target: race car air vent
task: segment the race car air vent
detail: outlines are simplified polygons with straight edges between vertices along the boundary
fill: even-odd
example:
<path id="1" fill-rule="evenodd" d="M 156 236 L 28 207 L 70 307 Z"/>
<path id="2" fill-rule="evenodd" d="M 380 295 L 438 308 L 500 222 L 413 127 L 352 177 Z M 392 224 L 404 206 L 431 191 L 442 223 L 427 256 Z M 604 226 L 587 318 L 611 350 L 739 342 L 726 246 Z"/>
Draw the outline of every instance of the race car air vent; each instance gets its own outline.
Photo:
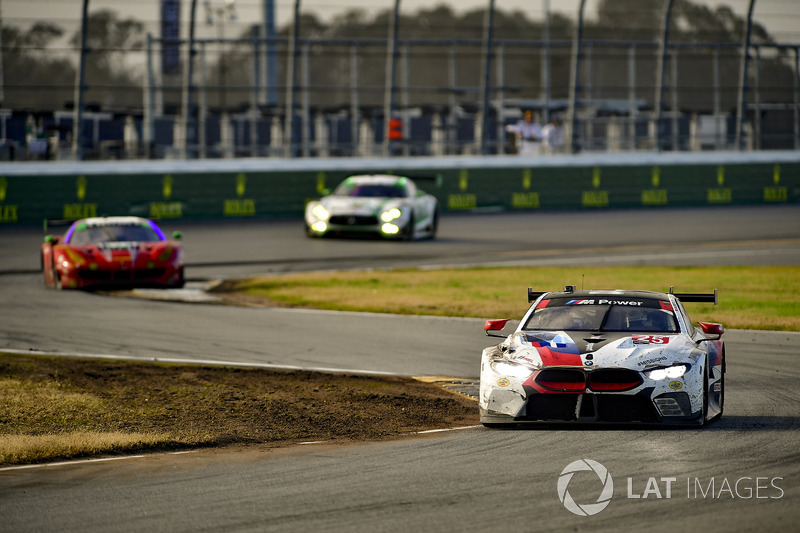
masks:
<path id="1" fill-rule="evenodd" d="M 572 421 L 576 420 L 576 411 L 577 399 L 581 396 L 576 394 L 534 394 L 528 398 L 525 418 L 532 420 L 551 420 Z"/>
<path id="2" fill-rule="evenodd" d="M 640 395 L 628 395 L 602 394 L 595 396 L 596 402 L 595 406 L 597 411 L 596 419 L 600 422 L 628 422 L 632 421 L 646 423 L 658 422 L 658 415 L 652 403 L 648 397 Z"/>
<path id="3" fill-rule="evenodd" d="M 624 391 L 632 389 L 638 386 L 643 382 L 639 372 L 633 370 L 623 369 L 600 369 L 589 372 L 588 380 L 590 389 L 597 392 L 620 391 Z"/>
<path id="4" fill-rule="evenodd" d="M 586 386 L 586 377 L 583 371 L 579 369 L 551 368 L 553 369 L 545 369 L 538 373 L 535 379 L 536 383 L 548 390 L 564 392 L 581 392 L 585 390 Z"/>
<path id="5" fill-rule="evenodd" d="M 361 226 L 373 226 L 378 224 L 378 218 L 375 216 L 353 215 L 335 215 L 330 217 L 329 224 L 334 225 Z"/>

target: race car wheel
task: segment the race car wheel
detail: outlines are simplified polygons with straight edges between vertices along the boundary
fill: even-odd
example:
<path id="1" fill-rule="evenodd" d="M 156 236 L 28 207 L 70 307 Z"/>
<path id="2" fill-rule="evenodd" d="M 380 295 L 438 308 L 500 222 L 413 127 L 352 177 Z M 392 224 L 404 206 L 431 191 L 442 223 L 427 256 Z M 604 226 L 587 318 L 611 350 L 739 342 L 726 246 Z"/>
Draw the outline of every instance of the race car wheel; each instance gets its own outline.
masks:
<path id="1" fill-rule="evenodd" d="M 44 266 L 44 262 L 45 263 L 43 254 L 41 254 L 40 257 L 40 265 L 41 271 L 43 274 L 43 283 L 45 287 L 49 286 L 47 279 L 47 272 Z"/>
<path id="2" fill-rule="evenodd" d="M 434 212 L 434 213 L 430 231 L 430 239 L 435 239 L 438 229 L 439 218 L 439 214 L 438 210 Z"/>
<path id="3" fill-rule="evenodd" d="M 719 409 L 719 413 L 713 418 L 717 419 L 721 417 L 724 411 L 725 387 L 725 382 L 724 384 L 725 376 L 725 360 L 723 355 L 722 363 L 721 368 L 721 376 L 719 382 L 719 388 L 720 386 L 718 401 Z"/>
<path id="4" fill-rule="evenodd" d="M 706 367 L 703 373 L 703 401 L 701 421 L 701 425 L 706 423 L 708 420 L 709 396 L 708 387 L 709 389 L 709 381 L 708 372 L 711 370 L 706 360 Z"/>
<path id="5" fill-rule="evenodd" d="M 414 239 L 415 231 L 415 218 L 413 212 L 412 213 L 408 223 L 404 231 L 402 236 L 403 240 L 407 241 L 411 241 Z"/>
<path id="6" fill-rule="evenodd" d="M 53 287 L 57 290 L 62 290 L 63 286 L 58 272 L 53 266 Z"/>

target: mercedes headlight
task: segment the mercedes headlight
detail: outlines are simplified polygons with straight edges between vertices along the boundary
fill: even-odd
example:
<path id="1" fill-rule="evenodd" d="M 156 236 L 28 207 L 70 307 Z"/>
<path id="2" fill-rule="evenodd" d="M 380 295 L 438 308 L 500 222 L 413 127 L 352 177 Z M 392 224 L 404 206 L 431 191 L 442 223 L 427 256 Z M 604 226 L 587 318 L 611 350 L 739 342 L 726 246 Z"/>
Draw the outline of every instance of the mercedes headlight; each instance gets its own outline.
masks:
<path id="1" fill-rule="evenodd" d="M 400 209 L 396 208 L 391 208 L 381 213 L 380 218 L 383 222 L 388 223 L 393 221 L 401 217 L 402 213 Z"/>
<path id="2" fill-rule="evenodd" d="M 644 372 L 647 377 L 652 380 L 675 379 L 683 376 L 687 372 L 691 365 L 684 364 L 674 365 L 674 366 L 658 368 L 652 370 L 648 370 Z"/>
<path id="3" fill-rule="evenodd" d="M 318 219 L 324 221 L 328 220 L 330 215 L 327 209 L 321 204 L 318 204 L 312 208 L 311 213 Z"/>
<path id="4" fill-rule="evenodd" d="M 520 379 L 523 379 L 529 376 L 533 373 L 533 368 L 504 361 L 493 362 L 492 367 L 495 372 L 508 376 Z"/>

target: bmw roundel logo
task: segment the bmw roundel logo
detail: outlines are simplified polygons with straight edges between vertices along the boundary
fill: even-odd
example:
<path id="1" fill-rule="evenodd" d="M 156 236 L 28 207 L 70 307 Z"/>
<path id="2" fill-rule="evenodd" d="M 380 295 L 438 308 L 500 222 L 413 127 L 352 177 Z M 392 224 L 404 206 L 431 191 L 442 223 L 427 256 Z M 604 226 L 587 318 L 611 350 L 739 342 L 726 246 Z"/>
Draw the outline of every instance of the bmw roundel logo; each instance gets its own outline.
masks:
<path id="1" fill-rule="evenodd" d="M 589 360 L 585 361 L 584 365 L 587 366 L 591 366 L 593 365 L 593 361 Z"/>

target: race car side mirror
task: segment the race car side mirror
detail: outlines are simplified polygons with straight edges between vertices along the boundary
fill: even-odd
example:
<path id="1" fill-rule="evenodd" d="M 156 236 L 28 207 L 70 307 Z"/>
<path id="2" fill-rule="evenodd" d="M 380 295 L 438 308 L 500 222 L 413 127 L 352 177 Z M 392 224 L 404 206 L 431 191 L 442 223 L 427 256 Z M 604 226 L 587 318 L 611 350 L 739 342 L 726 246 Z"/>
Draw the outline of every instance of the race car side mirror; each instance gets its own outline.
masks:
<path id="1" fill-rule="evenodd" d="M 701 339 L 701 341 L 717 340 L 721 337 L 724 332 L 724 328 L 722 324 L 714 323 L 702 322 L 698 322 L 704 334 L 709 335 L 718 335 L 714 338 Z"/>
<path id="2" fill-rule="evenodd" d="M 54 245 L 59 243 L 60 241 L 60 237 L 58 236 L 50 235 L 46 235 L 44 238 L 44 242 L 50 244 Z"/>
<path id="3" fill-rule="evenodd" d="M 487 336 L 506 337 L 503 335 L 499 335 L 490 333 L 490 331 L 498 331 L 502 330 L 510 319 L 495 319 L 491 320 L 486 320 L 484 328 Z"/>
<path id="4" fill-rule="evenodd" d="M 174 231 L 173 234 L 173 238 L 177 240 L 183 239 L 182 238 L 182 233 L 179 231 Z"/>

